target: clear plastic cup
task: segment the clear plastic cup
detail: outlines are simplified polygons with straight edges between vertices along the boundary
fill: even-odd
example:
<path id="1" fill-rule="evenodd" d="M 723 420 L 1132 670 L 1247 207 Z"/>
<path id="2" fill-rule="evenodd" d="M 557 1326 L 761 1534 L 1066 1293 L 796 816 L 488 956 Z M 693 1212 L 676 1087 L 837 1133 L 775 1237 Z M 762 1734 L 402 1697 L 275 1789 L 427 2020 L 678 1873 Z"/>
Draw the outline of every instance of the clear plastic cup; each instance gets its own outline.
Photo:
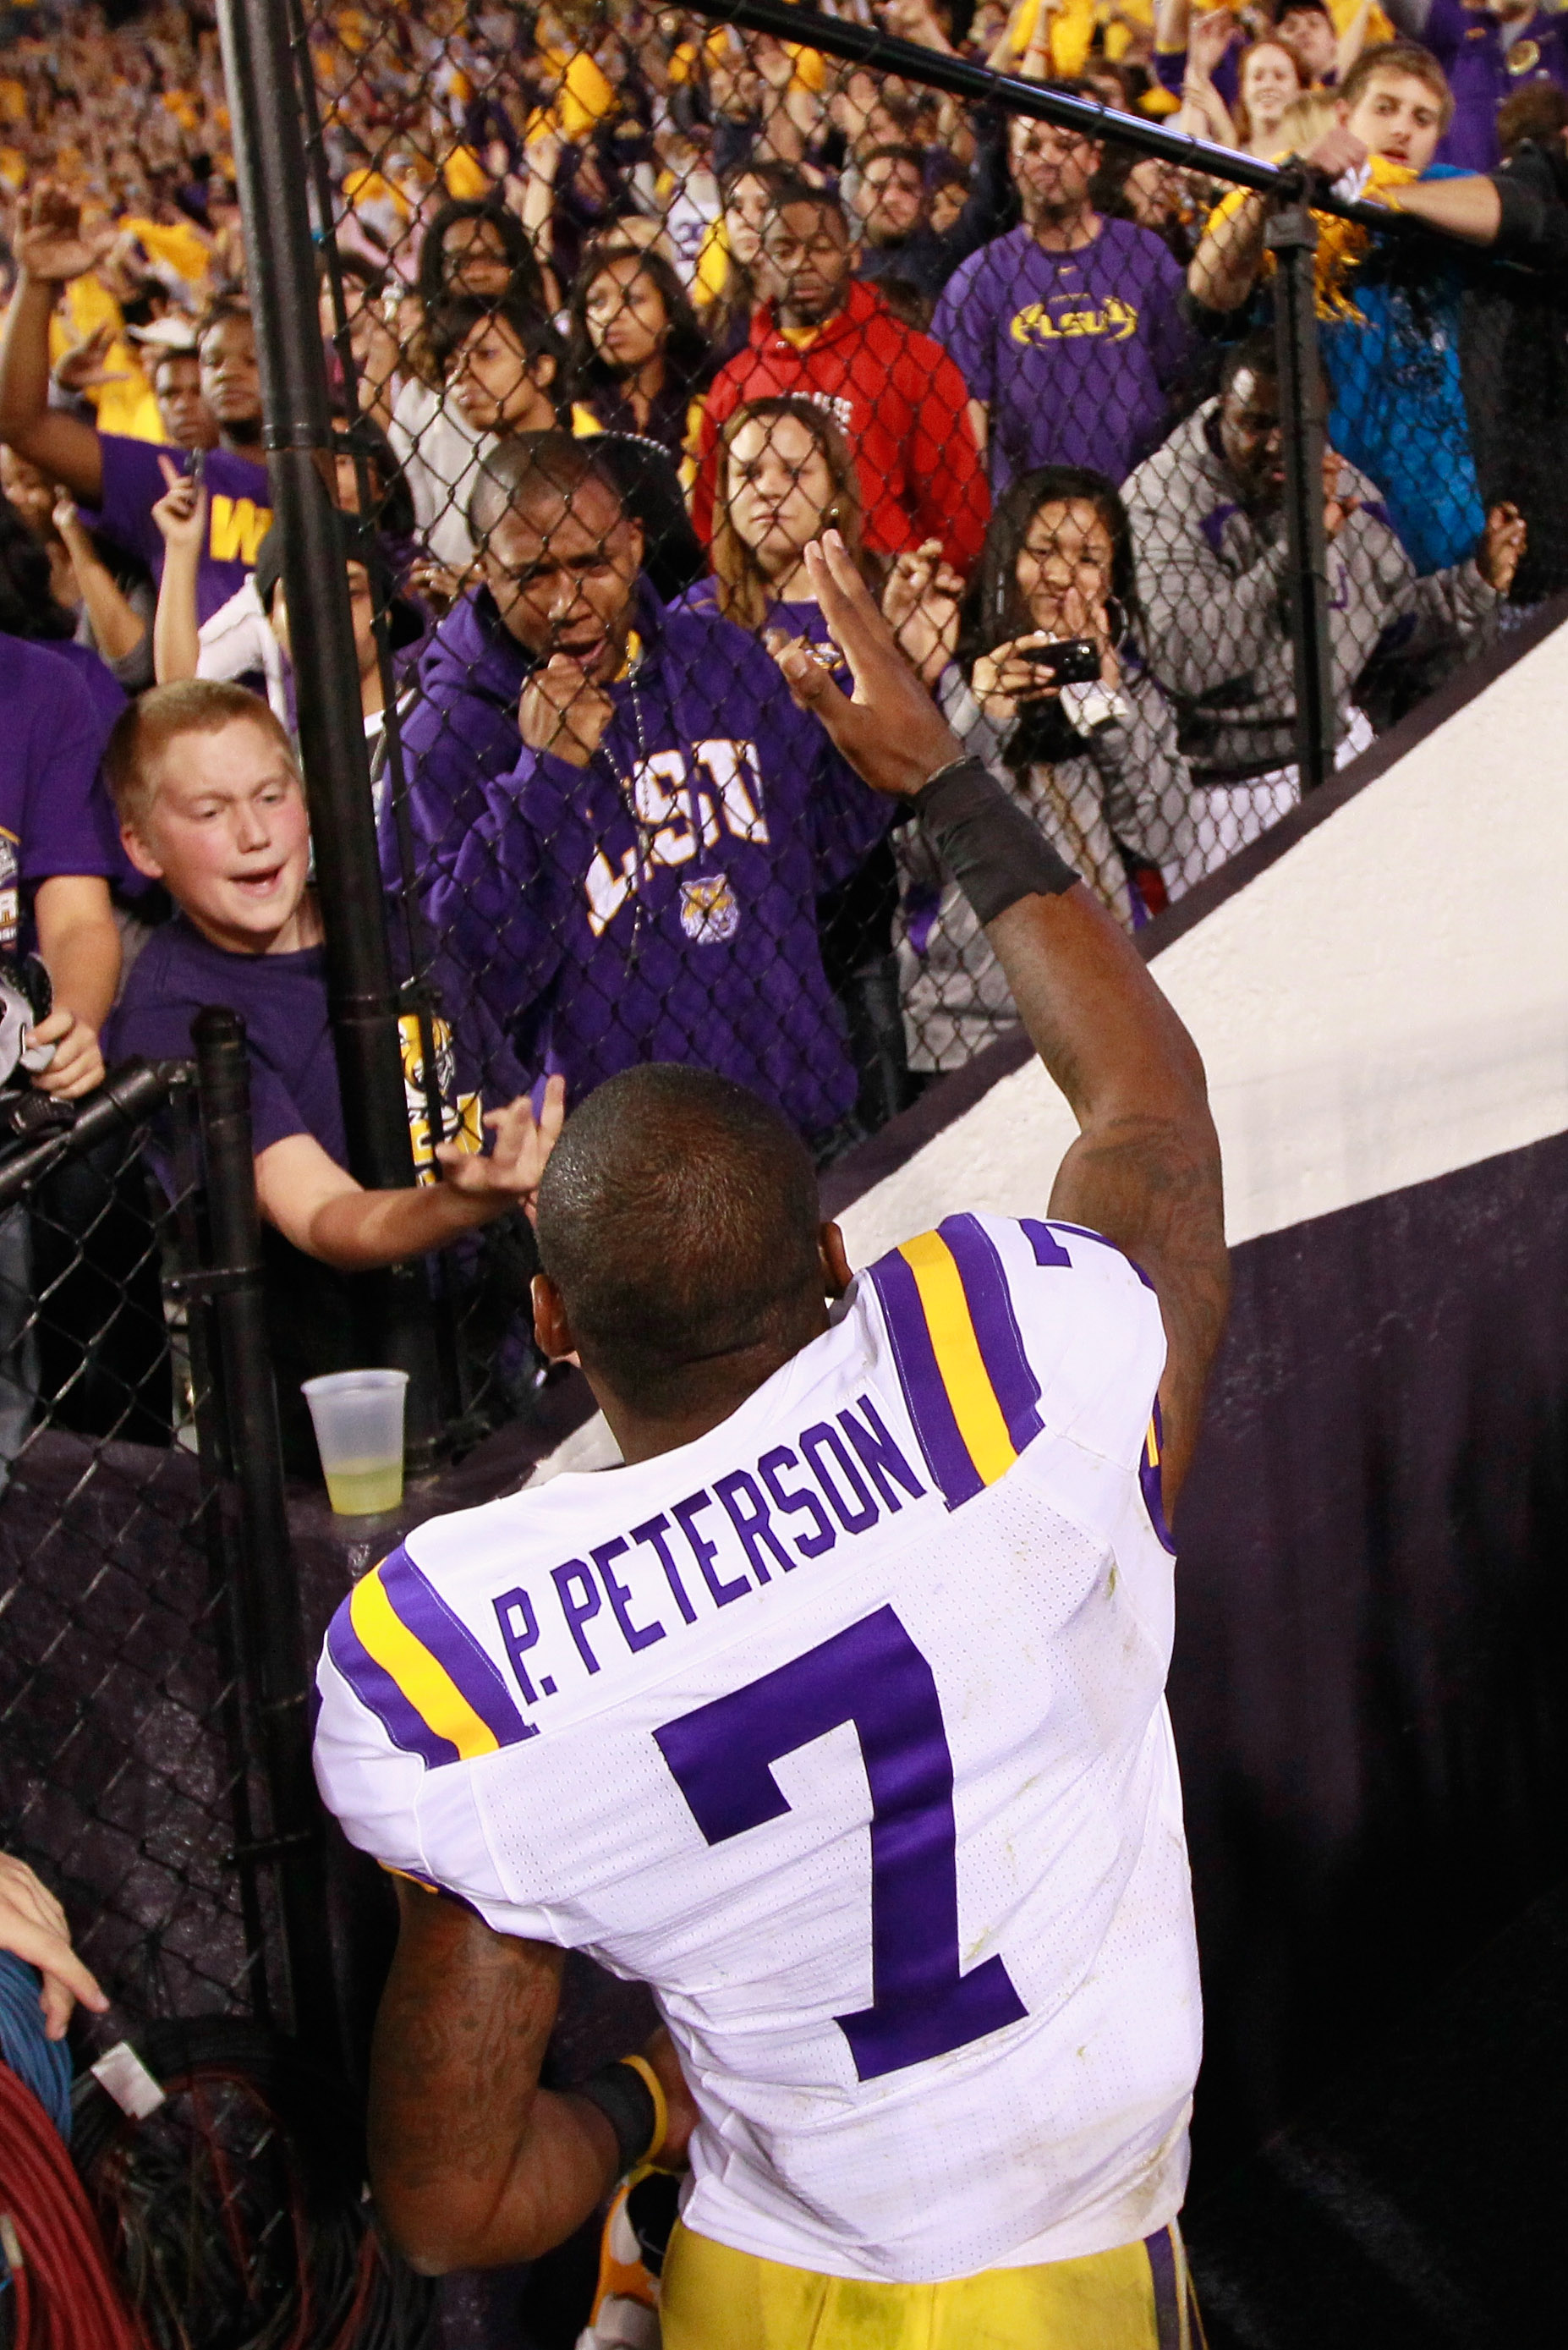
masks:
<path id="1" fill-rule="evenodd" d="M 402 1500 L 405 1402 L 409 1374 L 396 1369 L 372 1368 L 320 1376 L 301 1383 L 311 1414 L 332 1512 L 351 1516 L 380 1513 L 397 1508 Z"/>

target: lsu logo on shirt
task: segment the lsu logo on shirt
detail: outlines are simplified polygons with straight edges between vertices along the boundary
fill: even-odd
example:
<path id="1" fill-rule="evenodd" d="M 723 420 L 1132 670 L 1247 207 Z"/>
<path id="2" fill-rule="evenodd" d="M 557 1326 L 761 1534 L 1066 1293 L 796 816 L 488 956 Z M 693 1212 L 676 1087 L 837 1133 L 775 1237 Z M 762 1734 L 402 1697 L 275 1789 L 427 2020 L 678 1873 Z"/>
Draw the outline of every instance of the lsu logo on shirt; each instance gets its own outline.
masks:
<path id="1" fill-rule="evenodd" d="M 1114 295 L 1097 307 L 1062 307 L 1074 301 L 1070 295 L 1024 307 L 1013 317 L 1009 328 L 1010 338 L 1022 347 L 1044 347 L 1057 340 L 1084 338 L 1127 340 L 1136 333 L 1140 315 L 1136 306 Z"/>
<path id="2" fill-rule="evenodd" d="M 603 848 L 595 855 L 586 879 L 588 923 L 597 939 L 637 890 L 639 868 L 680 866 L 725 837 L 764 845 L 770 841 L 757 748 L 753 742 L 715 739 L 691 744 L 691 773 L 684 752 L 678 748 L 657 753 L 639 762 L 631 777 L 631 795 L 642 837 L 614 865 Z M 689 937 L 711 942 L 729 939 L 739 926 L 740 907 L 722 874 L 706 894 L 690 884 L 682 898 L 682 920 Z"/>
<path id="3" fill-rule="evenodd" d="M 727 877 L 722 873 L 700 876 L 680 884 L 680 920 L 684 934 L 695 943 L 724 943 L 735 935 L 740 924 L 740 908 Z"/>

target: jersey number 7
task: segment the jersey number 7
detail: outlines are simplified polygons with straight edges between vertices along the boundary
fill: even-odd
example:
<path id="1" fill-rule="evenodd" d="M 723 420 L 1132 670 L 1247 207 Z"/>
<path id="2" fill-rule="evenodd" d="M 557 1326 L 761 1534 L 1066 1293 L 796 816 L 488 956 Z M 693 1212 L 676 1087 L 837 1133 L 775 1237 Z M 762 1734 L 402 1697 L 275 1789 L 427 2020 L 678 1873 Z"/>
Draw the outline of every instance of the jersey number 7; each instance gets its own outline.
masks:
<path id="1" fill-rule="evenodd" d="M 790 1808 L 773 1775 L 771 1764 L 848 1721 L 856 1728 L 870 1793 L 872 2004 L 835 2019 L 846 2037 L 859 2079 L 871 2080 L 967 2045 L 1026 2016 L 1000 1954 L 960 1973 L 952 1763 L 933 1673 L 891 1607 L 885 1607 L 778 1669 L 666 1725 L 654 1733 L 668 1765 L 710 1846 L 785 1815 Z"/>

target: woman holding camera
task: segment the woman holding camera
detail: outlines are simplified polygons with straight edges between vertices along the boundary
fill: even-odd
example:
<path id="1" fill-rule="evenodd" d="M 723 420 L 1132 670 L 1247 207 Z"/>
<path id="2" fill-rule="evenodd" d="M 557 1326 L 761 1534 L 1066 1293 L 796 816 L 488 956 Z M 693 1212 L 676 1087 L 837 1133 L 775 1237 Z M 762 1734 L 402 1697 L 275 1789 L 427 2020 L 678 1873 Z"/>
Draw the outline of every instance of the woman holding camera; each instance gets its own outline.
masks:
<path id="1" fill-rule="evenodd" d="M 1014 478 L 999 502 L 968 594 L 927 550 L 898 558 L 884 605 L 902 646 L 968 751 L 984 759 L 1105 904 L 1131 929 L 1165 905 L 1197 871 L 1189 779 L 1177 744 L 1174 712 L 1137 652 L 1137 603 L 1130 533 L 1120 498 L 1105 477 L 1079 467 L 1041 467 Z M 1001 970 L 965 902 L 912 827 L 897 837 L 902 886 L 899 949 L 911 1067 L 932 1073 L 961 1066 L 1016 1016 Z"/>

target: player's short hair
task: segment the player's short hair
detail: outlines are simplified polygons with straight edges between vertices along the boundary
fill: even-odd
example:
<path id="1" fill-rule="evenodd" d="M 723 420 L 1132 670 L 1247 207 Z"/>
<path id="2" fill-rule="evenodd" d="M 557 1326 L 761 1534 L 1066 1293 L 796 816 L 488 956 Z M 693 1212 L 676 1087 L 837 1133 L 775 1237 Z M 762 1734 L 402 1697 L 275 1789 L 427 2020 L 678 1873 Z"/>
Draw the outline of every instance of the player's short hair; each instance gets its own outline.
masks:
<path id="1" fill-rule="evenodd" d="M 296 751 L 287 732 L 266 702 L 236 682 L 199 678 L 157 686 L 129 704 L 115 722 L 103 755 L 103 775 L 122 827 L 140 834 L 157 798 L 159 762 L 171 744 L 184 735 L 217 733 L 235 722 L 250 722 L 273 739 L 291 766 L 298 770 Z"/>
<path id="2" fill-rule="evenodd" d="M 626 1070 L 597 1087 L 570 1115 L 540 1186 L 536 1237 L 543 1268 L 559 1289 L 586 1362 L 628 1403 L 654 1418 L 676 1418 L 723 1388 L 727 1364 L 738 1355 L 770 1343 L 790 1347 L 805 1303 L 821 1295 L 816 1177 L 811 1158 L 800 1138 L 778 1113 L 742 1087 L 709 1072 L 668 1063 Z"/>
<path id="3" fill-rule="evenodd" d="M 517 434 L 500 442 L 481 459 L 477 482 L 468 500 L 468 522 L 476 543 L 482 549 L 504 513 L 568 503 L 582 486 L 591 482 L 598 484 L 619 509 L 626 511 L 621 490 L 604 460 L 595 453 L 592 440 L 579 441 L 562 430 Z"/>
<path id="4" fill-rule="evenodd" d="M 1346 75 L 1337 95 L 1347 111 L 1354 110 L 1374 79 L 1381 76 L 1412 77 L 1425 84 L 1439 102 L 1441 128 L 1446 131 L 1454 115 L 1454 97 L 1442 66 L 1430 51 L 1414 40 L 1397 38 L 1365 48 Z"/>

